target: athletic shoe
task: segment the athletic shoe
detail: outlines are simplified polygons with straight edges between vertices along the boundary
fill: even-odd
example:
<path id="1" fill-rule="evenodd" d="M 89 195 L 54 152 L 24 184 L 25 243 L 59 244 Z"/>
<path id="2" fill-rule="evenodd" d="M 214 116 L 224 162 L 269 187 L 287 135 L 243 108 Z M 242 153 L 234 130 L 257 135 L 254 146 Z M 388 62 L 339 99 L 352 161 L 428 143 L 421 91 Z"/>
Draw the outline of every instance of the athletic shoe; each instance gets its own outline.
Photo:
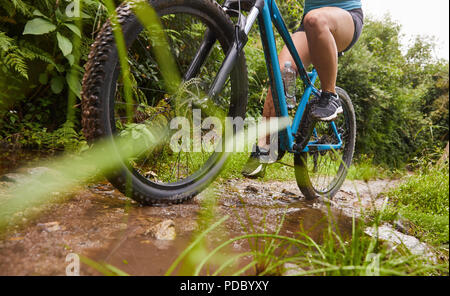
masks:
<path id="1" fill-rule="evenodd" d="M 264 177 L 267 165 L 267 163 L 262 163 L 260 159 L 260 156 L 265 155 L 269 155 L 269 151 L 263 148 L 256 146 L 255 150 L 256 151 L 251 153 L 249 158 L 242 171 L 242 174 L 246 177 L 253 178 L 260 177 Z"/>
<path id="2" fill-rule="evenodd" d="M 313 106 L 311 114 L 313 119 L 320 121 L 332 121 L 337 118 L 338 114 L 343 112 L 343 111 L 338 95 L 333 93 L 327 92 L 322 92 L 317 104 Z"/>

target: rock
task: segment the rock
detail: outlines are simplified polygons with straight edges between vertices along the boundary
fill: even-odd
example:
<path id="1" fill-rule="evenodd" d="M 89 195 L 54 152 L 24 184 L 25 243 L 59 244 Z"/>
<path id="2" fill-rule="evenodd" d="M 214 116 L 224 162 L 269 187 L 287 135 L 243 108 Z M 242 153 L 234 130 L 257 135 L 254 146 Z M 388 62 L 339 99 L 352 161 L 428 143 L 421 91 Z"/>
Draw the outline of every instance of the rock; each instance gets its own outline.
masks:
<path id="1" fill-rule="evenodd" d="M 284 271 L 282 275 L 283 276 L 294 276 L 299 274 L 305 271 L 297 265 L 292 263 L 286 263 L 283 265 Z"/>
<path id="2" fill-rule="evenodd" d="M 412 227 L 410 222 L 402 217 L 400 216 L 397 220 L 393 222 L 395 229 L 400 232 L 405 234 L 409 234 L 410 232 Z"/>
<path id="3" fill-rule="evenodd" d="M 119 223 L 118 226 L 119 229 L 122 230 L 126 230 L 128 227 L 129 226 L 125 223 Z"/>
<path id="4" fill-rule="evenodd" d="M 54 222 L 40 223 L 37 224 L 37 226 L 42 228 L 44 231 L 49 232 L 54 232 L 60 230 L 61 228 L 59 224 L 59 222 L 55 221 Z"/>
<path id="5" fill-rule="evenodd" d="M 393 243 L 394 245 L 398 245 L 402 244 L 409 249 L 412 254 L 424 256 L 428 257 L 434 261 L 435 259 L 433 253 L 427 244 L 420 242 L 417 238 L 400 232 L 394 229 L 388 224 L 383 225 L 378 227 L 378 234 L 375 227 L 370 227 L 365 229 L 365 233 L 372 237 L 377 235 L 379 239 Z"/>
<path id="6" fill-rule="evenodd" d="M 292 192 L 285 189 L 284 189 L 280 192 L 288 196 L 293 198 L 297 198 L 298 196 L 298 195 Z"/>
<path id="7" fill-rule="evenodd" d="M 0 177 L 0 181 L 4 182 L 15 183 L 24 183 L 28 181 L 27 179 L 28 179 L 26 175 L 22 174 L 14 173 L 8 173 L 10 174 L 6 174 Z"/>
<path id="8" fill-rule="evenodd" d="M 39 176 L 48 173 L 52 172 L 52 170 L 46 167 L 34 167 L 36 168 L 31 168 L 27 169 L 27 173 L 34 176 Z"/>
<path id="9" fill-rule="evenodd" d="M 145 232 L 146 235 L 150 234 L 158 240 L 175 240 L 176 236 L 175 224 L 173 220 L 164 220 L 164 221 L 152 227 Z"/>
<path id="10" fill-rule="evenodd" d="M 249 185 L 244 189 L 247 191 L 254 192 L 252 193 L 257 193 L 259 192 L 258 188 L 254 187 L 256 186 Z"/>
<path id="11" fill-rule="evenodd" d="M 154 243 L 153 244 L 157 249 L 162 250 L 167 250 L 173 245 L 173 241 L 165 240 L 156 240 L 152 242 Z"/>
<path id="12" fill-rule="evenodd" d="M 184 230 L 185 231 L 190 232 L 195 230 L 198 229 L 198 223 L 195 221 L 186 221 L 183 226 Z"/>
<path id="13" fill-rule="evenodd" d="M 242 251 L 243 249 L 243 245 L 242 247 L 243 242 L 242 241 L 240 242 L 237 241 L 233 242 L 232 246 L 234 250 L 238 251 Z"/>

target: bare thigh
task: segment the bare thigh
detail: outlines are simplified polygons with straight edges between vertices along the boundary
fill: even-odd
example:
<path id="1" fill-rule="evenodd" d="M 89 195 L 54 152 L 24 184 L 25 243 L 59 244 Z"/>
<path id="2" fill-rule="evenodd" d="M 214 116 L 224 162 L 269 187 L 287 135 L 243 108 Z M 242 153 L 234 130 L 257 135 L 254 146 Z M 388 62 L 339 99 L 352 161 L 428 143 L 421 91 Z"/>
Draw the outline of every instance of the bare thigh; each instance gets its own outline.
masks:
<path id="1" fill-rule="evenodd" d="M 305 32 L 296 32 L 291 36 L 297 51 L 298 52 L 303 63 L 305 68 L 306 68 L 311 64 L 311 60 L 309 52 L 307 40 Z M 272 97 L 271 89 L 269 89 L 266 100 L 264 105 L 263 114 L 264 117 L 275 117 L 276 113 Z M 285 45 L 278 56 L 281 71 L 283 69 L 286 61 L 291 61 L 293 68 L 298 72 L 296 65 L 289 51 Z M 262 141 L 259 145 L 263 145 Z"/>
<path id="2" fill-rule="evenodd" d="M 339 52 L 345 50 L 351 43 L 353 39 L 354 33 L 355 28 L 352 16 L 349 12 L 340 8 L 334 7 L 325 7 L 317 9 L 311 11 L 305 16 L 304 21 L 305 30 L 319 28 L 324 29 L 328 29 L 332 34 L 336 44 L 337 49 Z"/>
<path id="3" fill-rule="evenodd" d="M 295 46 L 306 69 L 311 63 L 311 60 L 308 45 L 306 34 L 305 32 L 296 32 L 291 36 Z M 283 69 L 286 61 L 291 61 L 293 67 L 296 71 L 297 69 L 296 65 L 287 47 L 284 46 L 279 55 L 280 68 Z"/>

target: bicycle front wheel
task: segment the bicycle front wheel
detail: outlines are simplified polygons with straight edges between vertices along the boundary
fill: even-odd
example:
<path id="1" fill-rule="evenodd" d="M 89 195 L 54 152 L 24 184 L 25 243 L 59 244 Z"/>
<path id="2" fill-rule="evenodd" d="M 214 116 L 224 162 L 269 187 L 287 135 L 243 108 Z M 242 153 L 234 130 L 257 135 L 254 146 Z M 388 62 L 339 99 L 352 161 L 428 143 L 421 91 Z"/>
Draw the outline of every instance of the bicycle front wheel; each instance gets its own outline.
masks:
<path id="1" fill-rule="evenodd" d="M 129 135 L 138 140 L 142 133 L 152 132 L 152 126 L 167 127 L 166 132 L 157 144 L 130 157 L 122 157 L 119 169 L 107 175 L 110 182 L 123 193 L 145 205 L 179 203 L 192 197 L 203 189 L 219 174 L 227 155 L 219 149 L 207 149 L 200 142 L 200 150 L 194 148 L 192 129 L 200 128 L 201 136 L 221 131 L 214 125 L 203 125 L 206 119 L 214 117 L 223 122 L 226 117 L 245 117 L 248 86 L 245 56 L 241 54 L 221 93 L 212 98 L 208 98 L 209 89 L 234 39 L 234 29 L 232 21 L 215 1 L 207 0 L 151 0 L 150 4 L 158 15 L 168 44 L 167 50 L 173 59 L 181 81 L 175 92 L 168 87 L 172 81 L 164 81 L 164 61 L 158 60 L 157 39 L 153 38 L 151 28 L 143 26 L 129 4 L 123 4 L 117 10 L 127 46 L 127 59 L 130 70 L 131 92 L 126 89 L 110 23 L 106 24 L 98 35 L 90 54 L 83 83 L 83 130 L 89 142 L 106 137 L 119 147 L 121 135 Z M 202 46 L 207 35 L 213 35 L 215 40 L 194 71 L 191 66 L 198 57 L 197 53 Z M 180 131 L 179 124 L 189 129 L 187 139 L 183 138 L 183 148 L 173 150 L 174 134 Z M 194 127 L 196 119 L 202 126 Z"/>
<path id="2" fill-rule="evenodd" d="M 335 88 L 340 99 L 343 111 L 334 122 L 338 133 L 341 135 L 342 145 L 340 149 L 321 151 L 313 151 L 305 153 L 299 153 L 294 155 L 295 172 L 297 183 L 301 191 L 304 195 L 306 199 L 311 200 L 320 197 L 325 197 L 330 199 L 337 193 L 345 179 L 349 168 L 351 164 L 355 145 L 356 129 L 356 125 L 354 109 L 349 96 L 346 91 L 340 88 Z M 338 144 L 339 140 L 330 122 L 317 122 L 310 142 L 317 144 Z"/>

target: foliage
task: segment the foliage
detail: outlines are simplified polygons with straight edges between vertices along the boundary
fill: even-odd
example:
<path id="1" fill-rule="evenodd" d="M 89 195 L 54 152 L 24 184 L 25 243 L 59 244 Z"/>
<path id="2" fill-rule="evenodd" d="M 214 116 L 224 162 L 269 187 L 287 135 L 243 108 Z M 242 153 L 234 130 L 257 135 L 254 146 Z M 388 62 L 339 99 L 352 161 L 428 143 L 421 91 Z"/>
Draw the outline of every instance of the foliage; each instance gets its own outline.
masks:
<path id="1" fill-rule="evenodd" d="M 433 59 L 434 40 L 429 37 L 418 37 L 403 53 L 399 42 L 400 26 L 388 18 L 378 21 L 366 18 L 363 33 L 355 47 L 340 58 L 338 84 L 349 92 L 356 110 L 358 131 L 357 135 L 356 158 L 362 155 L 369 155 L 375 164 L 391 167 L 401 167 L 416 156 L 425 155 L 431 152 L 431 147 L 444 145 L 448 138 L 448 61 Z M 27 133 L 53 132 L 62 126 L 70 112 L 75 112 L 74 131 L 80 132 L 78 102 L 61 99 L 66 94 L 79 96 L 80 82 L 90 45 L 106 16 L 106 9 L 101 0 L 83 0 L 79 17 L 65 13 L 71 2 L 54 0 L 0 0 L 0 94 L 0 141 L 14 142 L 14 139 L 21 139 L 21 143 L 30 146 L 37 145 L 32 141 L 26 144 Z M 248 44 L 245 48 L 249 73 L 249 91 L 248 116 L 260 117 L 268 88 L 268 77 L 258 30 L 251 30 Z M 300 24 L 304 1 L 288 0 L 278 2 L 289 30 L 294 32 Z M 179 32 L 167 32 L 170 39 L 176 43 Z M 277 34 L 277 48 L 284 45 Z M 145 73 L 146 77 L 160 78 L 151 73 Z"/>
<path id="2" fill-rule="evenodd" d="M 353 163 L 348 172 L 347 179 L 352 180 L 362 180 L 366 182 L 371 180 L 380 179 L 385 179 L 397 177 L 403 174 L 401 171 L 395 170 L 391 170 L 388 168 L 378 165 L 374 164 L 373 158 L 366 155 L 360 155 L 359 159 L 356 159 Z"/>
<path id="3" fill-rule="evenodd" d="M 436 167 L 431 165 L 422 165 L 415 175 L 409 177 L 405 183 L 387 193 L 391 200 L 391 215 L 384 219 L 393 220 L 399 216 L 408 219 L 412 225 L 412 230 L 416 236 L 434 244 L 438 244 L 448 243 L 449 239 L 449 166 L 447 162 Z"/>
<path id="4" fill-rule="evenodd" d="M 375 162 L 386 164 L 392 167 L 400 167 L 417 155 L 426 152 L 428 148 L 435 145 L 444 146 L 448 136 L 448 92 L 447 96 L 447 108 L 445 112 L 445 78 L 448 86 L 448 61 L 434 60 L 431 55 L 433 42 L 419 37 L 405 56 L 401 53 L 399 40 L 400 26 L 388 18 L 382 21 L 367 20 L 360 40 L 353 49 L 348 52 L 341 58 L 339 67 L 338 84 L 347 90 L 351 95 L 357 116 L 357 124 L 358 130 L 356 152 L 360 154 L 373 155 Z M 438 137 L 433 137 L 433 129 L 439 132 Z M 432 121 L 430 113 L 435 114 L 436 118 Z M 441 84 L 434 82 L 439 80 Z"/>
<path id="5" fill-rule="evenodd" d="M 72 2 L 53 0 L 40 0 L 36 1 L 22 0 L 0 0 L 0 90 L 0 141 L 31 147 L 46 147 L 47 141 L 40 141 L 40 137 L 49 138 L 54 138 L 59 128 L 64 129 L 63 125 L 66 120 L 66 110 L 73 110 L 75 102 L 69 106 L 66 99 L 61 99 L 61 94 L 65 98 L 65 92 L 80 97 L 80 79 L 75 77 L 82 77 L 83 68 L 75 63 L 77 55 L 82 55 L 81 64 L 85 62 L 90 44 L 93 42 L 91 35 L 85 32 L 93 32 L 101 22 L 100 17 L 104 15 L 101 3 L 96 0 L 83 1 L 81 14 L 77 15 L 71 6 Z M 79 125 L 75 124 L 73 130 L 79 139 Z"/>

